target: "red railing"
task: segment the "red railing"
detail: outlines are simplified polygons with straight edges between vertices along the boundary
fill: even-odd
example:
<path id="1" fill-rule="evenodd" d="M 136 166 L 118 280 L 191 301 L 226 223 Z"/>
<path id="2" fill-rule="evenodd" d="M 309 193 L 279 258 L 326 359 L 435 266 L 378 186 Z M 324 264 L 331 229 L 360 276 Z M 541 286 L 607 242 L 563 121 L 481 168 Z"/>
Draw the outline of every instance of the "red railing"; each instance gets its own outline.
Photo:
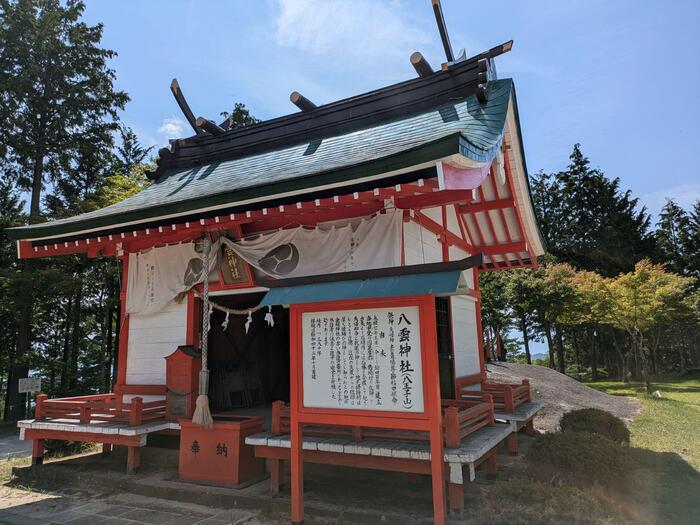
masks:
<path id="1" fill-rule="evenodd" d="M 129 403 L 122 402 L 121 396 L 112 393 L 51 399 L 45 394 L 37 394 L 35 413 L 35 419 L 41 420 L 64 419 L 73 419 L 85 424 L 94 421 L 103 421 L 136 426 L 146 422 L 165 418 L 165 399 L 145 403 L 141 397 L 133 397 Z"/>
<path id="2" fill-rule="evenodd" d="M 490 394 L 476 392 L 472 392 L 471 397 L 460 400 L 442 400 L 443 414 L 443 434 L 445 446 L 449 448 L 458 448 L 464 438 L 483 427 L 495 425 L 493 401 Z M 427 432 L 409 431 L 353 426 L 349 427 L 324 425 L 310 425 L 304 429 L 304 434 L 319 437 L 335 437 L 350 438 L 358 442 L 366 439 L 381 440 L 429 441 Z M 282 401 L 277 401 L 272 404 L 271 434 L 280 435 L 289 433 L 290 417 L 289 407 Z"/>
<path id="3" fill-rule="evenodd" d="M 495 408 L 504 412 L 512 413 L 517 407 L 531 400 L 531 387 L 528 379 L 523 379 L 521 384 L 501 384 L 487 382 L 485 374 L 475 374 L 467 376 L 463 376 L 457 379 L 458 395 L 458 399 L 465 399 L 474 394 L 481 392 L 492 395 L 493 403 Z M 469 388 L 469 387 L 478 386 L 478 390 Z"/>

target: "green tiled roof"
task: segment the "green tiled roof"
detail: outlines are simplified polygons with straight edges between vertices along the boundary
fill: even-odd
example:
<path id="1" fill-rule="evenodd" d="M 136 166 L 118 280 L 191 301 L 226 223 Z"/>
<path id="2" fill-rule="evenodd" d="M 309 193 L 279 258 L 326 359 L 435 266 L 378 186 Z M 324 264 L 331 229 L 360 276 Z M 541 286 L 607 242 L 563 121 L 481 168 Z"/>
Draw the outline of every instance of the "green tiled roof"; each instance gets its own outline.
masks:
<path id="1" fill-rule="evenodd" d="M 365 129 L 227 161 L 218 162 L 193 168 L 168 171 L 142 192 L 116 204 L 91 212 L 52 222 L 10 229 L 13 238 L 28 239 L 67 234 L 89 229 L 107 228 L 113 225 L 150 220 L 167 215 L 193 212 L 208 207 L 230 205 L 246 200 L 263 198 L 290 191 L 311 190 L 325 184 L 348 182 L 352 180 L 408 167 L 454 154 L 460 153 L 475 161 L 488 162 L 495 156 L 501 144 L 509 101 L 513 87 L 511 79 L 490 81 L 488 103 L 480 104 L 473 95 L 411 116 L 384 122 Z"/>

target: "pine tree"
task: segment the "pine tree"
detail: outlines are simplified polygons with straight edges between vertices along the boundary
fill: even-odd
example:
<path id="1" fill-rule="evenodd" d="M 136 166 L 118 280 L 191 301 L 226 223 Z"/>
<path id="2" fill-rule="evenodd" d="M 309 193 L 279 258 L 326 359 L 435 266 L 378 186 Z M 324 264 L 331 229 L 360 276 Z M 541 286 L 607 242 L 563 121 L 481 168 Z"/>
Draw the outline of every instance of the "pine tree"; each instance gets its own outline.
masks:
<path id="1" fill-rule="evenodd" d="M 654 237 L 649 234 L 650 218 L 644 207 L 639 207 L 638 199 L 633 197 L 629 191 L 621 192 L 619 179 L 608 179 L 600 169 L 591 168 L 589 159 L 583 155 L 580 145 L 576 144 L 570 157 L 570 164 L 566 170 L 552 175 L 539 174 L 533 181 L 533 199 L 539 222 L 550 252 L 563 262 L 567 262 L 578 268 L 597 271 L 605 275 L 613 275 L 633 269 L 636 262 L 652 253 L 654 249 Z"/>
<path id="2" fill-rule="evenodd" d="M 135 132 L 128 126 L 122 125 L 120 128 L 120 137 L 121 141 L 117 148 L 113 165 L 111 170 L 116 173 L 120 173 L 126 175 L 130 174 L 134 167 L 145 162 L 146 158 L 153 149 L 153 146 L 147 147 L 142 146 Z"/>
<path id="3" fill-rule="evenodd" d="M 117 111 L 123 108 L 128 99 L 125 93 L 114 89 L 115 72 L 107 66 L 107 61 L 115 56 L 115 52 L 99 47 L 103 25 L 89 26 L 80 20 L 86 6 L 79 0 L 0 0 L 0 145 L 5 161 L 2 165 L 3 177 L 30 193 L 29 222 L 42 221 L 41 203 L 46 182 L 56 185 L 55 195 L 76 199 L 97 181 L 86 179 L 97 175 L 95 170 L 83 172 L 85 165 L 94 165 L 103 151 L 112 148 L 112 132 L 117 129 Z M 14 282 L 11 288 L 21 290 L 25 297 L 18 303 L 18 328 L 15 349 L 15 367 L 12 381 L 8 381 L 7 416 L 14 419 L 24 414 L 24 400 L 16 391 L 16 379 L 27 374 L 31 346 L 35 287 L 42 279 L 31 275 L 34 264 L 28 261 L 17 278 L 24 282 Z M 55 212 L 59 209 L 55 199 L 52 204 Z"/>
<path id="4" fill-rule="evenodd" d="M 670 270 L 680 274 L 689 274 L 688 262 L 691 228 L 690 219 L 687 212 L 670 199 L 667 200 L 660 213 L 655 234 L 658 249 L 662 260 Z"/>
<path id="5" fill-rule="evenodd" d="M 231 112 L 222 112 L 221 115 L 222 116 L 229 121 L 229 125 L 228 129 L 235 129 L 245 127 L 260 122 L 260 120 L 251 115 L 250 112 L 243 103 L 237 102 Z"/>

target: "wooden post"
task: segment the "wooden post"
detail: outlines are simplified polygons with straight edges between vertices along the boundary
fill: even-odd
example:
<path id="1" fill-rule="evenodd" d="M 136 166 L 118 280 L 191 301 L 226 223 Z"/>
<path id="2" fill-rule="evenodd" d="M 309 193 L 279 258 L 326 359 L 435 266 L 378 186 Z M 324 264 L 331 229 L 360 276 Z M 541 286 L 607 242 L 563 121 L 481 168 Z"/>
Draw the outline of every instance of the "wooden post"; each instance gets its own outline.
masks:
<path id="1" fill-rule="evenodd" d="M 458 409 L 454 406 L 451 406 L 445 409 L 445 443 L 447 448 L 459 448 L 460 444 L 458 413 Z"/>
<path id="2" fill-rule="evenodd" d="M 533 419 L 528 420 L 525 425 L 526 434 L 529 436 L 535 436 L 538 434 L 537 433 L 534 428 L 534 424 Z"/>
<path id="3" fill-rule="evenodd" d="M 514 403 L 514 398 L 513 393 L 512 386 L 508 385 L 503 386 L 504 398 L 504 411 L 509 413 L 513 412 L 515 408 Z"/>
<path id="4" fill-rule="evenodd" d="M 527 392 L 527 401 L 531 401 L 532 400 L 532 396 L 530 384 L 529 379 L 523 379 L 522 381 L 522 385 L 526 385 L 528 387 Z"/>
<path id="5" fill-rule="evenodd" d="M 495 417 L 495 410 L 493 400 L 493 395 L 486 393 L 482 395 L 482 399 L 489 404 L 489 421 L 488 426 L 496 426 Z"/>
<path id="6" fill-rule="evenodd" d="M 44 447 L 44 439 L 33 439 L 32 442 L 32 466 L 39 465 L 43 465 Z"/>
<path id="7" fill-rule="evenodd" d="M 303 434 L 302 425 L 298 420 L 294 409 L 291 414 L 291 421 L 290 425 L 291 435 L 291 453 L 290 457 L 291 469 L 291 520 L 293 524 L 298 525 L 302 524 L 304 520 L 303 487 L 303 459 L 302 454 Z"/>
<path id="8" fill-rule="evenodd" d="M 112 444 L 108 443 L 103 443 L 102 446 L 102 456 L 106 457 L 111 455 L 112 449 Z"/>
<path id="9" fill-rule="evenodd" d="M 352 438 L 354 442 L 359 442 L 363 440 L 363 436 L 362 427 L 358 426 L 353 426 L 352 429 Z"/>
<path id="10" fill-rule="evenodd" d="M 88 401 L 82 406 L 80 408 L 80 415 L 79 417 L 80 423 L 87 424 L 89 424 L 91 420 L 91 408 Z"/>
<path id="11" fill-rule="evenodd" d="M 48 395 L 43 393 L 36 394 L 35 407 L 35 419 L 43 419 L 43 405 L 44 401 L 48 399 Z"/>
<path id="12" fill-rule="evenodd" d="M 282 434 L 282 426 L 281 421 L 282 411 L 284 407 L 284 401 L 276 401 L 272 403 L 271 422 L 271 435 L 276 436 Z"/>
<path id="13" fill-rule="evenodd" d="M 140 397 L 134 397 L 131 401 L 130 405 L 129 418 L 129 426 L 139 426 L 142 422 L 142 411 L 143 399 Z"/>
<path id="14" fill-rule="evenodd" d="M 489 456 L 486 462 L 486 470 L 488 475 L 495 475 L 497 471 L 497 454 L 495 449 Z"/>
<path id="15" fill-rule="evenodd" d="M 464 487 L 462 484 L 454 483 L 449 482 L 448 485 L 448 497 L 449 507 L 451 512 L 455 512 L 461 514 L 464 509 Z"/>
<path id="16" fill-rule="evenodd" d="M 513 431 L 507 438 L 507 447 L 509 455 L 518 455 L 518 440 L 517 431 Z"/>
<path id="17" fill-rule="evenodd" d="M 138 470 L 140 466 L 140 447 L 136 446 L 128 446 L 127 469 L 127 474 L 135 474 Z"/>
<path id="18" fill-rule="evenodd" d="M 278 496 L 281 488 L 284 484 L 284 460 L 274 458 L 270 460 L 270 484 L 272 496 Z M 282 434 L 282 424 L 281 420 L 282 414 L 285 404 L 283 401 L 276 401 L 272 403 L 271 430 L 271 434 L 275 436 Z"/>
<path id="19" fill-rule="evenodd" d="M 423 376 L 429 383 L 425 386 L 427 393 L 427 412 L 430 420 L 429 431 L 431 456 L 431 469 L 434 521 L 435 525 L 445 525 L 447 515 L 447 506 L 445 484 L 445 470 L 443 446 L 443 431 L 441 398 L 439 380 L 439 369 L 437 349 L 437 332 L 435 306 L 435 300 L 431 297 L 422 303 L 421 314 L 421 336 L 423 347 L 422 351 L 427 353 L 426 363 L 428 367 Z"/>

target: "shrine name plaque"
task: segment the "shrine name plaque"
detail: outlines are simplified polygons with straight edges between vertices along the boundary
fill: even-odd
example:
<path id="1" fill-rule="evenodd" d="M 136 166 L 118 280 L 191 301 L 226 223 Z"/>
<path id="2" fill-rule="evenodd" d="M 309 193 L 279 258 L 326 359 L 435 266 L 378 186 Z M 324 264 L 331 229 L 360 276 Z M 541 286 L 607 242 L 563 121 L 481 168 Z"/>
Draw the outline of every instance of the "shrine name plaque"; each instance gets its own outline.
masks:
<path id="1" fill-rule="evenodd" d="M 393 307 L 314 312 L 303 312 L 302 317 L 303 402 L 305 408 L 341 409 L 417 413 L 424 412 L 420 319 L 419 306 L 398 306 Z"/>

